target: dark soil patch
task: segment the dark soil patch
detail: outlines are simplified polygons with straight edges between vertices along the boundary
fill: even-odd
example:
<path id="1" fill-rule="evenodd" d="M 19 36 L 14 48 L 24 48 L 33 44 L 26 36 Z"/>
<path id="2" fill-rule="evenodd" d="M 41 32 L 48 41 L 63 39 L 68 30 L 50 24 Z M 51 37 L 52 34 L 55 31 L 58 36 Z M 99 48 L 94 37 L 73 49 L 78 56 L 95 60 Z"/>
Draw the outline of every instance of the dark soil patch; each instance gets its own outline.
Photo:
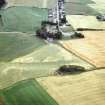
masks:
<path id="1" fill-rule="evenodd" d="M 0 97 L 0 105 L 4 105 L 4 102 L 2 97 Z"/>

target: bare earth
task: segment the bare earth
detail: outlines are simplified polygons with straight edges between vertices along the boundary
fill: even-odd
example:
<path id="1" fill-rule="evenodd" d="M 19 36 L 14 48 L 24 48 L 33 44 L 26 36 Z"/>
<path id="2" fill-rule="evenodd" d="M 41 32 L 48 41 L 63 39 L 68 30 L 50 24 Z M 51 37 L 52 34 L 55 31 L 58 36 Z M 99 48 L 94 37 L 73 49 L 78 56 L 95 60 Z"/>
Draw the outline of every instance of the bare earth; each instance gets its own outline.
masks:
<path id="1" fill-rule="evenodd" d="M 4 105 L 4 103 L 2 97 L 0 97 L 0 105 Z"/>

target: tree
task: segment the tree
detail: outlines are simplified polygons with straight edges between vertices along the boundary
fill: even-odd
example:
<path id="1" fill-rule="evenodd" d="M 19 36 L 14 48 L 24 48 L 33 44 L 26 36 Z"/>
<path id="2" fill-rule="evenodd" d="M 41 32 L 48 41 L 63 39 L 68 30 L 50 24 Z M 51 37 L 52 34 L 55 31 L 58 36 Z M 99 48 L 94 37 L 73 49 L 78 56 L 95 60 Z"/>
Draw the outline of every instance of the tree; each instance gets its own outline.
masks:
<path id="1" fill-rule="evenodd" d="M 6 1 L 4 0 L 0 0 L 0 9 L 4 7 L 6 5 Z"/>

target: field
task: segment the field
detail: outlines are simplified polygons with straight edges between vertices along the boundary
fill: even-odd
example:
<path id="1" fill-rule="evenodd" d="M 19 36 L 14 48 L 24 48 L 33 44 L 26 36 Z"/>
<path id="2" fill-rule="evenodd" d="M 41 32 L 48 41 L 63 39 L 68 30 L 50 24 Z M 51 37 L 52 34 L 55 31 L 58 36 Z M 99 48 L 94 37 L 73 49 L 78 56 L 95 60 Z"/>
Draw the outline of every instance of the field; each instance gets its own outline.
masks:
<path id="1" fill-rule="evenodd" d="M 105 5 L 104 7 L 105 1 L 103 0 L 66 0 L 65 8 L 67 15 L 67 19 L 71 26 L 63 29 L 66 32 L 70 32 L 81 28 L 85 30 L 80 32 L 85 35 L 85 39 L 77 39 L 71 40 L 70 37 L 63 37 L 61 41 L 55 40 L 52 44 L 47 41 L 40 39 L 35 36 L 35 32 L 41 25 L 41 20 L 48 20 L 48 8 L 51 8 L 55 6 L 56 0 L 8 0 L 9 2 L 5 8 L 0 11 L 1 18 L 0 19 L 0 105 L 105 105 L 105 62 L 104 58 L 105 54 L 104 48 L 105 40 L 105 22 L 101 22 L 96 19 L 96 15 L 105 13 Z M 62 76 L 55 73 L 62 65 L 75 65 L 84 67 L 86 70 L 86 72 L 78 74 L 73 74 Z"/>
<path id="2" fill-rule="evenodd" d="M 105 1 L 103 0 L 91 0 L 96 3 L 101 3 L 101 4 L 105 3 Z"/>
<path id="3" fill-rule="evenodd" d="M 105 35 L 105 32 L 103 31 L 97 31 L 99 32 L 95 31 L 86 31 L 81 33 L 86 37 L 84 39 L 72 40 L 62 42 L 64 41 L 59 42 L 67 49 L 71 51 L 80 57 L 84 59 L 94 65 L 98 68 L 99 67 L 105 67 L 105 62 L 104 58 L 105 54 L 104 50 L 105 46 L 104 48 L 105 41 L 104 39 Z"/>
<path id="4" fill-rule="evenodd" d="M 103 14 L 105 13 L 105 8 L 104 3 L 99 3 L 101 4 L 96 3 L 98 4 L 91 4 L 87 5 L 89 6 L 100 13 Z"/>
<path id="5" fill-rule="evenodd" d="M 60 46 L 55 44 L 49 44 L 47 43 L 43 40 L 39 39 L 33 35 L 26 33 L 12 32 L 14 33 L 8 32 L 4 33 L 0 33 L 0 50 L 1 48 L 0 55 L 0 89 L 10 86 L 19 81 L 26 79 L 45 76 L 49 76 L 54 75 L 55 71 L 61 66 L 67 64 L 72 64 L 79 65 L 84 67 L 88 70 L 93 68 L 94 67 L 83 60 L 77 57 L 70 53 Z"/>
<path id="6" fill-rule="evenodd" d="M 1 32 L 5 31 L 8 32 L 34 32 L 35 34 L 35 30 L 39 28 L 41 25 L 41 21 L 49 19 L 48 18 L 48 11 L 47 9 L 43 9 L 34 7 L 20 6 L 11 6 L 13 7 L 5 8 L 7 9 L 1 11 L 0 14 L 2 17 L 1 22 L 2 20 L 2 26 L 1 24 L 2 28 L 1 26 L 2 29 L 0 29 Z"/>
<path id="7" fill-rule="evenodd" d="M 105 30 L 105 22 L 101 22 L 97 20 L 95 16 L 91 16 L 79 15 L 67 15 L 67 19 L 70 24 L 72 25 L 75 30 L 81 29 L 86 30 L 86 29 L 91 30 Z"/>
<path id="8" fill-rule="evenodd" d="M 7 3 L 7 7 L 16 6 L 24 6 L 33 7 L 46 8 L 52 8 L 54 4 L 55 5 L 56 4 L 56 0 L 7 0 L 8 4 Z"/>
<path id="9" fill-rule="evenodd" d="M 18 83 L 11 87 L 5 89 L 1 91 L 2 95 L 0 97 L 2 97 L 3 101 L 4 101 L 5 105 L 58 105 L 54 99 L 48 95 L 48 94 L 35 80 L 26 80 L 28 81 L 23 81 Z M 0 104 L 0 105 L 4 105 L 2 104 Z"/>
<path id="10" fill-rule="evenodd" d="M 45 45 L 45 42 L 35 37 L 35 35 L 30 35 L 26 33 L 16 32 L 9 33 L 5 32 L 1 32 L 3 33 L 0 33 L 0 62 L 5 62 L 12 61 L 12 60 L 17 58 L 28 54 L 32 52 L 36 49 L 41 47 Z"/>
<path id="11" fill-rule="evenodd" d="M 77 75 L 61 76 L 50 77 L 40 78 L 36 80 L 47 90 L 47 91 L 58 103 L 60 105 L 104 105 L 105 103 L 105 69 L 101 70 L 93 71 L 85 73 L 84 73 Z"/>
<path id="12" fill-rule="evenodd" d="M 65 6 L 66 14 L 69 15 L 95 15 L 99 14 L 98 11 L 97 11 L 94 9 L 85 4 L 84 5 L 80 3 L 75 3 L 69 2 L 71 3 L 66 3 Z"/>
<path id="13" fill-rule="evenodd" d="M 21 6 L 19 5 L 24 6 L 34 6 L 44 8 L 49 8 L 53 7 L 54 3 L 55 5 L 57 0 L 51 0 L 53 1 L 49 0 L 29 0 L 31 1 L 27 0 L 7 0 L 8 4 L 7 7 L 14 6 Z M 65 0 L 66 2 L 79 3 L 83 4 L 87 4 L 96 3 L 92 0 Z"/>

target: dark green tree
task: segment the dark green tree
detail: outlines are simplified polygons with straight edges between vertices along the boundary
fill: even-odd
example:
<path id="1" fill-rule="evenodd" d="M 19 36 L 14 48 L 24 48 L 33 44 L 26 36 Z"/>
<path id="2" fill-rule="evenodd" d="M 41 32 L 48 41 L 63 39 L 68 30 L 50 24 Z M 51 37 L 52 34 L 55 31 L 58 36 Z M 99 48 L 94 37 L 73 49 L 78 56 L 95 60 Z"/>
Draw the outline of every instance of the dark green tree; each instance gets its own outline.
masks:
<path id="1" fill-rule="evenodd" d="M 4 0 L 0 0 L 0 9 L 4 7 L 6 5 L 6 1 Z"/>

